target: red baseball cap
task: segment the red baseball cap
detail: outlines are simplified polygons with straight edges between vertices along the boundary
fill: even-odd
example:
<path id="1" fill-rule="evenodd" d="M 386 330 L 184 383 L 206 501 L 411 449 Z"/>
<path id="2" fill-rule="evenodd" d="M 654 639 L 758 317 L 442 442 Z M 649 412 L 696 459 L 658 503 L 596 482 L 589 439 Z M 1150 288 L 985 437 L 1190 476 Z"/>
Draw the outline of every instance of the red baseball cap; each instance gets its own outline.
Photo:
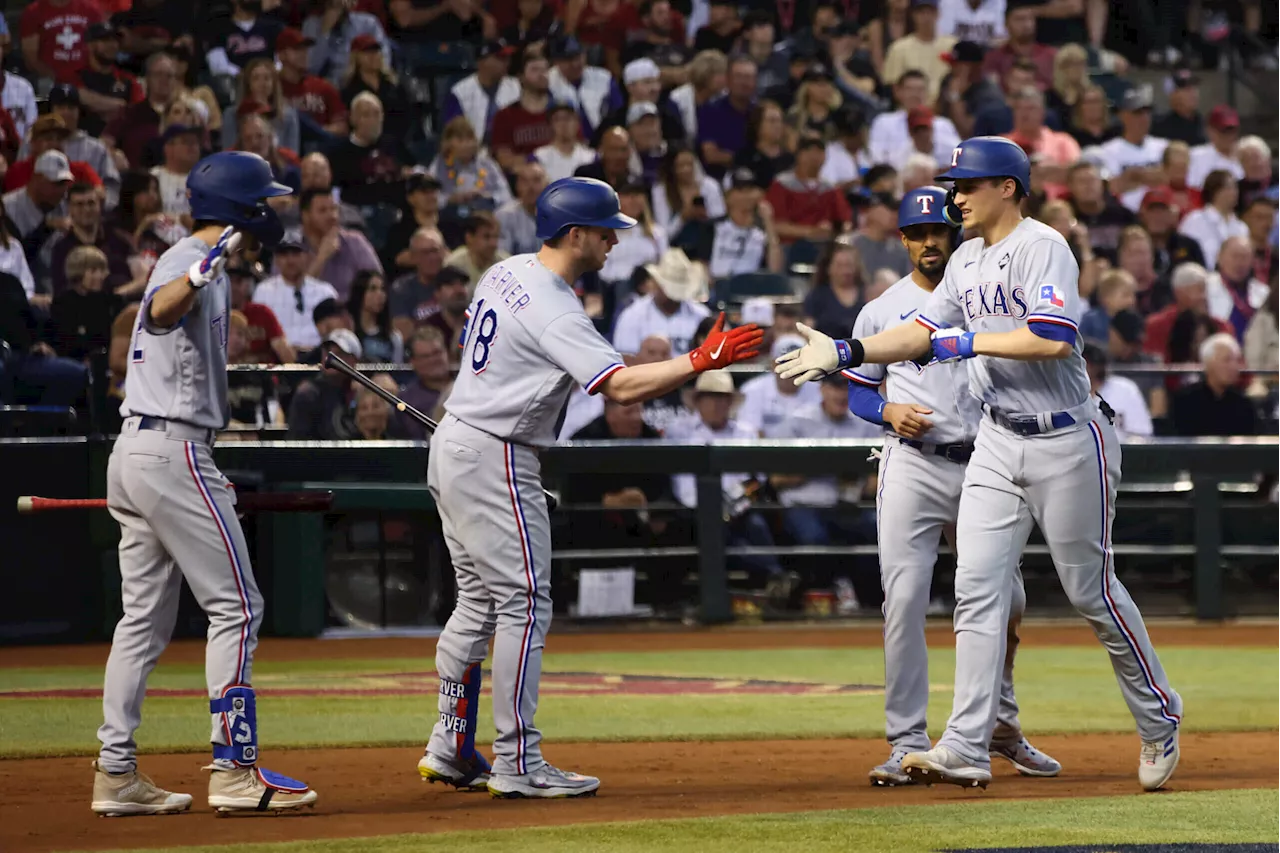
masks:
<path id="1" fill-rule="evenodd" d="M 366 33 L 355 36 L 351 41 L 350 52 L 357 52 L 373 50 L 380 50 L 381 46 L 374 36 Z"/>
<path id="2" fill-rule="evenodd" d="M 907 114 L 907 122 L 909 130 L 913 130 L 922 127 L 932 127 L 934 116 L 932 109 L 926 106 L 921 106 L 909 110 Z"/>
<path id="3" fill-rule="evenodd" d="M 1225 104 L 1219 104 L 1210 111 L 1207 122 L 1209 126 L 1219 130 L 1236 129 L 1240 126 L 1239 116 L 1235 109 Z"/>
<path id="4" fill-rule="evenodd" d="M 315 44 L 314 40 L 304 35 L 301 31 L 296 28 L 289 27 L 282 30 L 277 37 L 275 48 L 277 52 L 288 49 L 294 48 L 309 47 Z"/>
<path id="5" fill-rule="evenodd" d="M 1160 186 L 1152 189 L 1146 192 L 1142 199 L 1141 208 L 1145 209 L 1151 206 L 1158 205 L 1162 205 L 1171 208 L 1175 210 L 1180 209 L 1172 188 L 1165 186 Z"/>

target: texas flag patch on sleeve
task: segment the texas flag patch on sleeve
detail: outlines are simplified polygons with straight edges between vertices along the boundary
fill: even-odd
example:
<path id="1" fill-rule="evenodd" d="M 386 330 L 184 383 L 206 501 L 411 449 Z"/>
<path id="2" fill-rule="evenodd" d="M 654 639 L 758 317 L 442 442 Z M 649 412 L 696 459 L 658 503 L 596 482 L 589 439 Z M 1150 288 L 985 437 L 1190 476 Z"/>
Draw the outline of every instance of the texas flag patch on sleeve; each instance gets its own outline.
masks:
<path id="1" fill-rule="evenodd" d="M 1042 284 L 1040 292 L 1040 299 L 1047 302 L 1056 307 L 1060 308 L 1064 308 L 1064 301 L 1055 285 L 1051 284 Z"/>

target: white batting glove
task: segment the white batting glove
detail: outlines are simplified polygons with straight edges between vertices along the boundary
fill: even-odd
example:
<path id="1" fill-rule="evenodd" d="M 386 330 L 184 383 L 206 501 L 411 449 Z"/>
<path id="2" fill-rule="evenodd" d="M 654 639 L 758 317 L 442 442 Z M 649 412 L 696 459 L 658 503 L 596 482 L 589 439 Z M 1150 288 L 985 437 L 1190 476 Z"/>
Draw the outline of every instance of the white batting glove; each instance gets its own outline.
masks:
<path id="1" fill-rule="evenodd" d="M 190 286 L 194 289 L 200 289 L 219 276 L 223 271 L 229 258 L 239 247 L 242 235 L 229 225 L 222 233 L 218 241 L 203 260 L 195 262 L 189 269 L 188 275 Z"/>
<path id="2" fill-rule="evenodd" d="M 802 323 L 797 323 L 797 329 L 808 341 L 802 348 L 786 353 L 776 359 L 774 371 L 781 378 L 793 378 L 796 386 L 802 385 L 807 381 L 819 381 L 828 374 L 839 368 L 840 360 L 836 343 L 832 338 Z"/>

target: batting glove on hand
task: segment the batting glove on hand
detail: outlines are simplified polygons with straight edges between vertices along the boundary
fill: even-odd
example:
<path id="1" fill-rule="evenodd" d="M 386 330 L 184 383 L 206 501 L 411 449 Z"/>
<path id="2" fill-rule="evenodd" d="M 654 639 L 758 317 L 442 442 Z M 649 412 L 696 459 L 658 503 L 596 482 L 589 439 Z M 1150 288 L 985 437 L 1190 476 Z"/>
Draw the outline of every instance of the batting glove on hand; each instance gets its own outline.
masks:
<path id="1" fill-rule="evenodd" d="M 846 341 L 838 341 L 802 323 L 797 323 L 797 330 L 808 340 L 805 346 L 779 356 L 775 362 L 775 373 L 782 378 L 793 378 L 796 386 L 802 385 L 807 381 L 819 381 L 827 375 L 837 370 L 857 366 L 862 362 L 855 358 L 852 350 Z"/>
<path id="2" fill-rule="evenodd" d="M 239 247 L 242 235 L 229 225 L 222 233 L 218 241 L 204 259 L 193 264 L 190 268 L 188 274 L 190 286 L 194 289 L 201 289 L 222 273 L 229 258 Z"/>
<path id="3" fill-rule="evenodd" d="M 974 333 L 955 328 L 946 328 L 933 332 L 931 336 L 931 347 L 935 363 L 945 363 L 974 357 Z"/>
<path id="4" fill-rule="evenodd" d="M 725 313 L 721 312 L 703 344 L 689 354 L 694 371 L 698 373 L 713 369 L 723 368 L 735 363 L 755 358 L 759 353 L 759 347 L 763 340 L 763 331 L 755 324 L 749 324 L 724 331 Z"/>

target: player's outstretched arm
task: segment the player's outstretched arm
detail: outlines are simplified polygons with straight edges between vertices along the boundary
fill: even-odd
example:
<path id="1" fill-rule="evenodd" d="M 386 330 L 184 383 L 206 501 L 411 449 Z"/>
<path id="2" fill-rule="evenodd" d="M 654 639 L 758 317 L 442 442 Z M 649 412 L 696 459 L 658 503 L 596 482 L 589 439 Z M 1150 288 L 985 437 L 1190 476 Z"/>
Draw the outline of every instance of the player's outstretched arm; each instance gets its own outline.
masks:
<path id="1" fill-rule="evenodd" d="M 1073 350 L 1073 341 L 1063 340 L 1041 336 L 1027 326 L 1008 332 L 979 333 L 974 336 L 973 350 L 976 355 L 980 355 L 1030 361 L 1055 360 L 1066 358 Z"/>
<path id="2" fill-rule="evenodd" d="M 775 373 L 784 378 L 793 378 L 797 386 L 807 381 L 819 381 L 825 376 L 835 371 L 867 363 L 888 364 L 919 358 L 930 352 L 930 331 L 916 322 L 907 322 L 863 339 L 836 340 L 801 323 L 796 326 L 807 339 L 806 346 L 777 358 Z"/>
<path id="3" fill-rule="evenodd" d="M 600 388 L 600 392 L 610 399 L 625 405 L 662 396 L 680 387 L 696 374 L 709 370 L 721 368 L 757 357 L 764 333 L 754 324 L 737 327 L 728 331 L 723 330 L 725 316 L 722 311 L 703 344 L 692 352 L 661 362 L 626 367 L 611 375 Z"/>

